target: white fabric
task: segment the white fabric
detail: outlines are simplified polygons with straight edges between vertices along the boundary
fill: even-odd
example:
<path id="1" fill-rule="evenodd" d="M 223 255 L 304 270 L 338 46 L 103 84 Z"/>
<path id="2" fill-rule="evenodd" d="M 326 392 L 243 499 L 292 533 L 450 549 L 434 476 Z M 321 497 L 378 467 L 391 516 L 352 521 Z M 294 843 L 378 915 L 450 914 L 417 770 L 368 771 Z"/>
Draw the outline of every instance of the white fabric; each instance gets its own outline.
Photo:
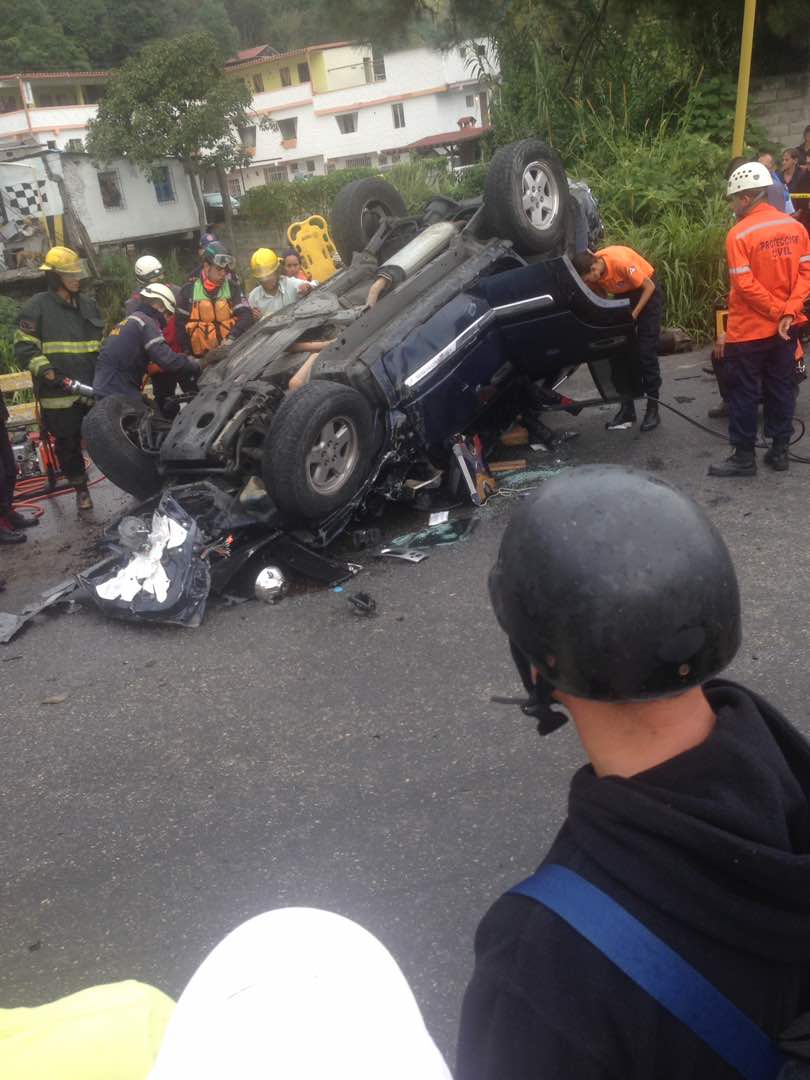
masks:
<path id="1" fill-rule="evenodd" d="M 108 579 L 96 586 L 97 594 L 103 599 L 110 600 L 119 598 L 129 603 L 141 591 L 154 595 L 160 604 L 167 599 L 170 582 L 161 561 L 165 550 L 179 546 L 184 542 L 188 534 L 186 529 L 173 519 L 155 511 L 153 515 L 152 528 L 144 551 L 134 554 L 129 562 Z"/>
<path id="2" fill-rule="evenodd" d="M 248 298 L 250 306 L 258 311 L 263 315 L 276 312 L 298 299 L 299 288 L 308 284 L 302 280 L 279 276 L 278 289 L 273 293 L 266 292 L 261 284 L 255 287 L 250 293 Z"/>
<path id="3" fill-rule="evenodd" d="M 181 995 L 149 1080 L 452 1080 L 450 1072 L 427 1031 L 408 984 L 390 954 L 379 941 L 357 924 L 330 912 L 304 908 L 283 908 L 255 917 L 234 930 L 208 956 Z"/>

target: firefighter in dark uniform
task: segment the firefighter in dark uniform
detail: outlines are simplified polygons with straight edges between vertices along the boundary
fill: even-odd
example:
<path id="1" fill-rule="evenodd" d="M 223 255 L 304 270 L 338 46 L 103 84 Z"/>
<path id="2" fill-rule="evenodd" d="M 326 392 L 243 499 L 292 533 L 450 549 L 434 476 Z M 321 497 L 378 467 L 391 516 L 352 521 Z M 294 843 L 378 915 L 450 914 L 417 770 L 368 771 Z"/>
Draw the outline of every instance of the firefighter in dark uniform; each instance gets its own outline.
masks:
<path id="1" fill-rule="evenodd" d="M 89 403 L 62 385 L 67 378 L 92 386 L 96 359 L 101 344 L 103 320 L 95 300 L 81 293 L 82 266 L 77 252 L 62 246 L 55 246 L 49 250 L 40 269 L 46 271 L 47 291 L 36 294 L 21 310 L 14 342 L 16 360 L 31 372 L 45 427 L 55 438 L 56 452 L 63 475 L 76 489 L 78 509 L 85 510 L 92 508 L 81 445 L 81 425 Z"/>

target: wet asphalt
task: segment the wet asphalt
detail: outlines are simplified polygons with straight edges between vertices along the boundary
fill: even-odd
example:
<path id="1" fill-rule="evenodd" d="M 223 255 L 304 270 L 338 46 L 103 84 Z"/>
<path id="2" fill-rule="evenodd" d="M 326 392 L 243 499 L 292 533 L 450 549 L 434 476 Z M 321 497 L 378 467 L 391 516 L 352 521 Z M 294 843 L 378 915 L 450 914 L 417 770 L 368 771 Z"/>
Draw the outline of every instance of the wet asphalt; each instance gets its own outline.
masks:
<path id="1" fill-rule="evenodd" d="M 0 1006 L 34 1005 L 94 983 L 135 977 L 177 994 L 210 948 L 240 920 L 279 905 L 316 905 L 353 917 L 380 937 L 403 966 L 438 1044 L 452 1058 L 461 997 L 471 966 L 474 928 L 490 902 L 538 863 L 563 819 L 568 780 L 583 758 L 570 730 L 541 742 L 520 711 L 489 703 L 490 695 L 517 693 L 516 677 L 487 602 L 485 581 L 514 500 L 496 498 L 475 514 L 481 524 L 464 542 L 437 549 L 419 565 L 375 561 L 364 552 L 354 554 L 365 570 L 342 593 L 320 588 L 299 590 L 276 605 L 213 606 L 197 631 L 110 623 L 92 609 L 40 616 L 0 657 Z M 722 530 L 738 565 L 745 613 L 745 641 L 731 674 L 766 694 L 809 734 L 807 648 L 809 466 L 797 464 L 779 476 L 764 469 L 752 480 L 724 481 L 706 477 L 706 467 L 725 447 L 669 414 L 655 433 L 604 431 L 611 409 L 591 409 L 576 419 L 555 417 L 549 423 L 582 433 L 567 449 L 571 462 L 621 461 L 654 471 L 696 497 Z M 89 526 L 78 527 L 70 500 L 50 508 L 27 549 L 0 553 L 8 588 L 0 608 L 14 611 L 40 589 L 93 559 L 87 541 L 126 501 L 104 481 L 96 487 L 97 509 Z M 665 358 L 664 398 L 698 420 L 718 399 L 702 353 Z M 372 593 L 378 612 L 369 618 L 354 613 L 345 596 L 360 589 Z M 426 521 L 422 514 L 387 519 L 388 535 Z M 529 454 L 531 468 L 551 464 L 544 455 Z M 805 387 L 798 403 L 801 417 L 810 393 Z"/>

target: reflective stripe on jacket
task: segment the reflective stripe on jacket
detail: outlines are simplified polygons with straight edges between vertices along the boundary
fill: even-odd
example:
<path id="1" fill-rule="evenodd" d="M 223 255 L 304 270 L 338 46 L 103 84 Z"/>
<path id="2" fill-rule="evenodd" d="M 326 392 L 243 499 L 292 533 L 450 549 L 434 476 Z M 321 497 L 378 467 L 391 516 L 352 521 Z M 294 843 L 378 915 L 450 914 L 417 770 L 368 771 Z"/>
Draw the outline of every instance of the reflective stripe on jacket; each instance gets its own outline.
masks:
<path id="1" fill-rule="evenodd" d="M 730 281 L 729 312 L 726 343 L 761 340 L 776 336 L 779 320 L 786 315 L 792 316 L 796 325 L 806 321 L 802 313 L 804 303 L 810 293 L 810 238 L 804 226 L 762 201 L 735 224 L 726 237 L 726 251 Z"/>
<path id="2" fill-rule="evenodd" d="M 183 354 L 174 352 L 163 336 L 163 330 L 152 309 L 144 305 L 118 323 L 105 340 L 97 361 L 93 387 L 99 396 L 118 395 L 138 399 L 143 379 L 150 364 L 156 364 L 161 371 L 197 374 L 201 368 L 196 360 Z"/>
<path id="3" fill-rule="evenodd" d="M 38 375 L 44 368 L 53 367 L 60 376 L 92 385 L 96 358 L 101 344 L 103 320 L 95 300 L 79 293 L 75 304 L 65 301 L 52 290 L 34 295 L 23 307 L 20 313 L 14 340 L 14 353 L 19 364 L 29 370 L 33 376 L 35 391 L 43 408 L 62 409 L 71 407 L 78 397 L 64 390 L 58 383 L 38 379 Z"/>

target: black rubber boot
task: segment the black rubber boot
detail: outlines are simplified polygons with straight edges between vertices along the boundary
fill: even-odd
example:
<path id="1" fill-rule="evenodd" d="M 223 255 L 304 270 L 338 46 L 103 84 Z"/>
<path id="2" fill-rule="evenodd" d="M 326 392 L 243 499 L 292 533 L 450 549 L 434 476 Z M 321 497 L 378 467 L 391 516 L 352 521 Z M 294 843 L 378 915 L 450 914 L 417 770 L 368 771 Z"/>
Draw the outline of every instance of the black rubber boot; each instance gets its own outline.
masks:
<path id="1" fill-rule="evenodd" d="M 708 417 L 712 419 L 718 419 L 727 418 L 729 414 L 727 405 L 724 401 L 718 405 L 713 407 L 708 410 Z"/>
<path id="2" fill-rule="evenodd" d="M 24 514 L 12 508 L 7 513 L 7 517 L 12 527 L 16 530 L 30 528 L 39 525 L 39 519 L 31 514 Z"/>
<path id="3" fill-rule="evenodd" d="M 788 458 L 789 447 L 787 442 L 783 440 L 774 440 L 771 447 L 767 450 L 764 456 L 764 461 L 775 471 L 787 471 L 789 468 L 789 456 Z"/>
<path id="4" fill-rule="evenodd" d="M 611 421 L 607 422 L 605 426 L 607 430 L 622 430 L 630 428 L 636 421 L 637 417 L 634 403 L 631 399 L 630 401 L 624 401 Z"/>
<path id="5" fill-rule="evenodd" d="M 718 477 L 735 477 L 752 476 L 756 474 L 756 460 L 754 451 L 736 447 L 731 456 L 723 462 L 717 465 L 710 465 L 707 475 Z"/>
<path id="6" fill-rule="evenodd" d="M 651 398 L 647 400 L 645 414 L 640 427 L 641 432 L 648 432 L 659 426 L 660 422 L 659 404 L 657 400 Z"/>

